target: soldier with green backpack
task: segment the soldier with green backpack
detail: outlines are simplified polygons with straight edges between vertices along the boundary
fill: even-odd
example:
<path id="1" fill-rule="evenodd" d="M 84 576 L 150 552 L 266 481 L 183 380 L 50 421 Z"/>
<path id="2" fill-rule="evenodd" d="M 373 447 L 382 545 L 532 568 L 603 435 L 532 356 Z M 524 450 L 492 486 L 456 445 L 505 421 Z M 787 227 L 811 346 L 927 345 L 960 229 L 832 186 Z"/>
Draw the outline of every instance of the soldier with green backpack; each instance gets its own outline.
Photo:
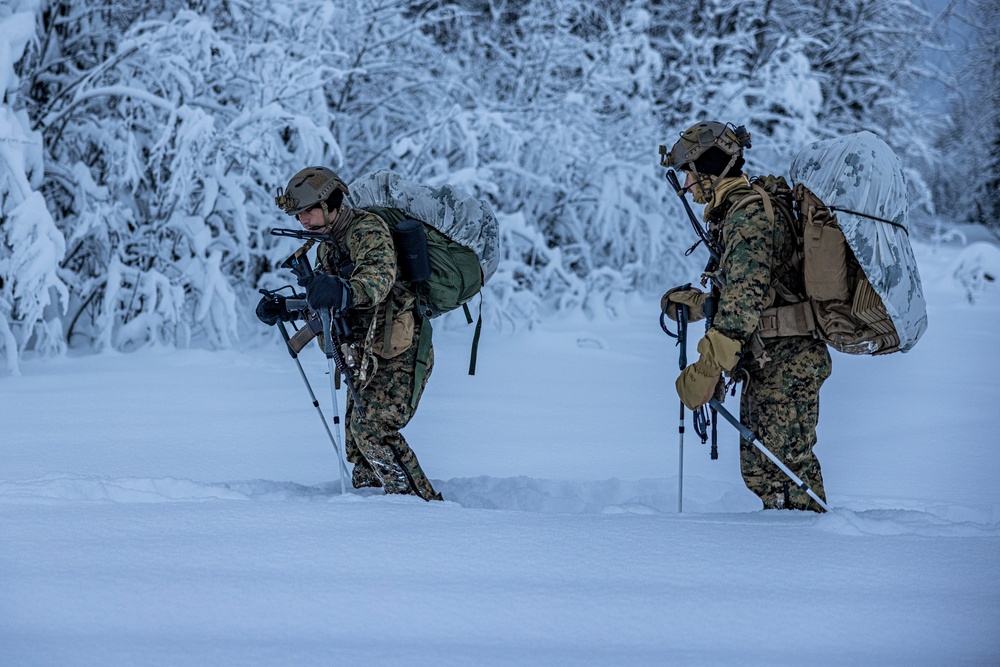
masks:
<path id="1" fill-rule="evenodd" d="M 448 186 L 433 190 L 408 181 L 391 172 L 374 172 L 348 186 L 330 168 L 308 167 L 295 174 L 276 198 L 276 203 L 286 214 L 295 216 L 305 231 L 275 229 L 272 234 L 309 239 L 286 263 L 305 290 L 306 313 L 296 309 L 302 301 L 267 292 L 257 308 L 257 316 L 267 325 L 301 318 L 311 321 L 286 342 L 295 354 L 321 332 L 317 313 L 330 313 L 331 336 L 343 348 L 328 352 L 346 372 L 349 391 L 345 423 L 347 460 L 353 464 L 352 484 L 355 488 L 382 487 L 387 493 L 416 495 L 426 500 L 441 500 L 401 432 L 415 412 L 434 364 L 430 319 L 463 305 L 476 295 L 495 270 L 499 257 L 499 224 L 488 205 Z M 316 271 L 311 269 L 307 254 L 316 245 Z"/>
<path id="2" fill-rule="evenodd" d="M 357 394 L 364 407 L 363 419 L 354 408 L 355 398 L 349 394 L 345 422 L 345 444 L 347 460 L 353 464 L 352 483 L 353 487 L 382 487 L 386 493 L 416 495 L 426 500 L 440 499 L 400 431 L 412 418 L 433 365 L 433 348 L 418 356 L 420 325 L 415 313 L 416 299 L 397 278 L 398 266 L 392 237 L 386 222 L 374 214 L 344 204 L 349 188 L 333 171 L 323 167 L 308 167 L 294 175 L 276 201 L 286 214 L 293 215 L 307 232 L 326 234 L 331 241 L 318 244 L 315 274 L 300 279 L 309 307 L 317 312 L 327 308 L 335 317 L 342 316 L 353 334 L 346 362 L 353 367 Z M 297 254 L 304 255 L 315 242 L 308 242 Z M 416 377 L 418 364 L 425 369 L 419 382 Z M 262 300 L 264 310 L 270 302 Z"/>

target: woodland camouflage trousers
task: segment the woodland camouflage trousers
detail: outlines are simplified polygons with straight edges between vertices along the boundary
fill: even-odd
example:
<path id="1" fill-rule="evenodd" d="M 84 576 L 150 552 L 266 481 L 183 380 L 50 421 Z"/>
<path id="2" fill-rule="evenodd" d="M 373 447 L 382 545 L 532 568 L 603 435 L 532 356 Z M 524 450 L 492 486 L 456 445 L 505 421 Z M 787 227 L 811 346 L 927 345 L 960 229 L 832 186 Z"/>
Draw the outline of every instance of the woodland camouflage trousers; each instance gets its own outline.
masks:
<path id="1" fill-rule="evenodd" d="M 400 432 L 412 418 L 433 366 L 433 350 L 430 351 L 426 373 L 420 387 L 413 387 L 417 352 L 416 340 L 419 334 L 419 327 L 411 348 L 392 359 L 378 359 L 378 369 L 366 387 L 358 387 L 358 392 L 367 414 L 364 420 L 358 419 L 353 411 L 353 399 L 348 395 L 346 426 L 346 452 L 348 460 L 355 465 L 351 483 L 356 487 L 383 487 L 386 493 L 417 495 L 426 500 L 440 500 L 441 496 L 436 492 L 420 466 L 414 453 Z M 417 391 L 417 400 L 411 408 L 413 391 Z"/>
<path id="2" fill-rule="evenodd" d="M 813 452 L 819 415 L 819 389 L 831 372 L 832 362 L 825 344 L 808 338 L 781 339 L 769 352 L 775 359 L 763 368 L 749 369 L 741 398 L 741 420 L 773 454 L 798 476 L 825 502 L 825 496 L 820 464 Z M 812 499 L 750 442 L 740 438 L 741 470 L 746 486 L 762 500 L 765 509 L 804 509 L 823 511 Z"/>

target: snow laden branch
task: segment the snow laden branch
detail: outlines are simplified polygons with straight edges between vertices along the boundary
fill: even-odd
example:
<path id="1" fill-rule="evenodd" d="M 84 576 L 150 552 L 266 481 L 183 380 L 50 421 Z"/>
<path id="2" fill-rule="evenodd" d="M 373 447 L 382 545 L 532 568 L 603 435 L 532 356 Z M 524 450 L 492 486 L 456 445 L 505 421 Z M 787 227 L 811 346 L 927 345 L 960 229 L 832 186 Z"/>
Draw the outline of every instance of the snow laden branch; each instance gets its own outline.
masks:
<path id="1" fill-rule="evenodd" d="M 288 50 L 271 41 L 270 36 L 295 34 L 300 28 L 269 20 L 238 27 L 256 34 L 260 41 L 248 39 L 222 17 L 182 11 L 163 20 L 138 22 L 101 61 L 81 75 L 77 66 L 51 83 L 53 101 L 40 123 L 50 133 L 51 200 L 70 237 L 71 252 L 61 259 L 61 272 L 70 286 L 70 317 L 64 333 L 71 343 L 102 349 L 130 350 L 147 344 L 230 346 L 236 342 L 246 294 L 263 262 L 264 227 L 273 217 L 273 187 L 291 163 L 320 161 L 337 148 L 331 133 L 313 120 L 323 117 L 324 87 L 331 68 L 323 66 L 326 51 L 287 60 Z M 73 93 L 61 94 L 62 83 Z"/>
<path id="2" fill-rule="evenodd" d="M 503 262 L 486 290 L 485 313 L 495 323 L 526 327 L 558 311 L 577 310 L 596 316 L 614 312 L 619 295 L 654 292 L 697 276 L 704 259 L 683 255 L 694 239 L 658 164 L 657 147 L 699 118 L 744 122 L 755 136 L 749 171 L 783 173 L 791 156 L 807 141 L 864 125 L 925 129 L 905 89 L 911 68 L 899 69 L 898 56 L 926 17 L 905 0 L 852 0 L 827 13 L 760 0 L 679 1 L 668 8 L 647 2 L 595 3 L 578 0 L 441 0 L 355 0 L 318 4 L 310 0 L 176 3 L 123 0 L 18 2 L 35 18 L 2 33 L 20 57 L 3 106 L 21 132 L 2 145 L 24 158 L 5 183 L 5 215 L 35 191 L 51 218 L 1 248 L 0 335 L 8 368 L 27 350 L 58 351 L 66 346 L 126 350 L 148 345 L 232 346 L 256 324 L 251 315 L 257 287 L 277 287 L 289 279 L 278 267 L 295 246 L 267 232 L 288 222 L 273 205 L 274 191 L 302 166 L 324 163 L 349 180 L 380 168 L 429 184 L 451 183 L 490 201 L 502 224 Z M 914 154 L 925 155 L 933 146 L 899 133 Z M 12 239 L 13 221 L 5 216 L 3 234 Z"/>
<path id="3" fill-rule="evenodd" d="M 30 119 L 20 106 L 16 92 L 19 87 L 19 75 L 10 62 L 20 60 L 34 36 L 34 15 L 40 3 L 24 1 L 14 5 L 18 11 L 0 10 L 0 91 L 4 93 L 0 108 L 0 366 L 17 374 L 21 355 L 29 348 L 44 352 L 61 352 L 64 348 L 60 317 L 66 306 L 68 289 L 56 270 L 65 250 L 65 241 L 48 210 L 40 189 L 43 179 L 42 136 L 30 129 Z"/>

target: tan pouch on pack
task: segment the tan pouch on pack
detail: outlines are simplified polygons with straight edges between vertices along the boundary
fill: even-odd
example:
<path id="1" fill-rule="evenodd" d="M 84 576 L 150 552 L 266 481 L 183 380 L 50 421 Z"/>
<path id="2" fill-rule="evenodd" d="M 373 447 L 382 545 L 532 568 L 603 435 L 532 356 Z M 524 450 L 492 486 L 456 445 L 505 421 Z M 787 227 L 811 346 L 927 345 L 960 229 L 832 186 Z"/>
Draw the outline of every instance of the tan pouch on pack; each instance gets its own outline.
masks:
<path id="1" fill-rule="evenodd" d="M 822 301 L 846 301 L 850 294 L 847 272 L 847 241 L 836 220 L 836 216 L 832 216 L 828 210 L 814 208 L 807 213 L 803 231 L 803 270 L 807 293 L 814 299 Z M 808 205 L 812 202 L 804 201 L 803 206 Z M 815 197 L 809 193 L 808 197 Z"/>
<path id="2" fill-rule="evenodd" d="M 391 322 L 391 330 L 387 340 L 383 339 L 382 343 L 375 345 L 374 350 L 379 357 L 385 359 L 393 359 L 412 347 L 415 327 L 415 318 L 412 310 L 406 310 L 400 313 L 395 314 Z"/>

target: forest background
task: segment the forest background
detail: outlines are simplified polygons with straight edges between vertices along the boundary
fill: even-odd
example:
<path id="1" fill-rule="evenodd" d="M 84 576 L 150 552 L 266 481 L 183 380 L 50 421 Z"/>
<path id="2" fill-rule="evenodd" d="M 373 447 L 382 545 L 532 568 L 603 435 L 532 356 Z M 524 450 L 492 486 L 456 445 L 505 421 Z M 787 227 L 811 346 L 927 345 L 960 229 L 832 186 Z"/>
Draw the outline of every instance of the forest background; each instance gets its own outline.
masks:
<path id="1" fill-rule="evenodd" d="M 588 1 L 580 0 L 117 0 L 112 1 L 0 0 L 0 371 L 16 373 L 26 354 L 59 355 L 70 349 L 128 351 L 151 345 L 227 348 L 261 329 L 252 316 L 258 288 L 288 281 L 276 267 L 295 247 L 267 232 L 293 223 L 274 207 L 274 191 L 303 165 L 327 164 L 348 180 L 383 167 L 428 184 L 452 183 L 490 201 L 502 224 L 502 262 L 485 295 L 485 316 L 496 327 L 525 327 L 559 310 L 611 315 L 621 294 L 661 290 L 691 275 L 689 225 L 658 164 L 657 148 L 695 121 L 708 118 L 745 124 L 754 136 L 747 171 L 784 174 L 792 156 L 809 141 L 868 128 L 890 144 L 907 166 L 912 233 L 927 238 L 947 236 L 959 222 L 1000 230 L 1000 4 L 989 0 L 952 0 L 930 8 L 911 0 L 816 0 L 791 4 L 766 0 Z"/>

